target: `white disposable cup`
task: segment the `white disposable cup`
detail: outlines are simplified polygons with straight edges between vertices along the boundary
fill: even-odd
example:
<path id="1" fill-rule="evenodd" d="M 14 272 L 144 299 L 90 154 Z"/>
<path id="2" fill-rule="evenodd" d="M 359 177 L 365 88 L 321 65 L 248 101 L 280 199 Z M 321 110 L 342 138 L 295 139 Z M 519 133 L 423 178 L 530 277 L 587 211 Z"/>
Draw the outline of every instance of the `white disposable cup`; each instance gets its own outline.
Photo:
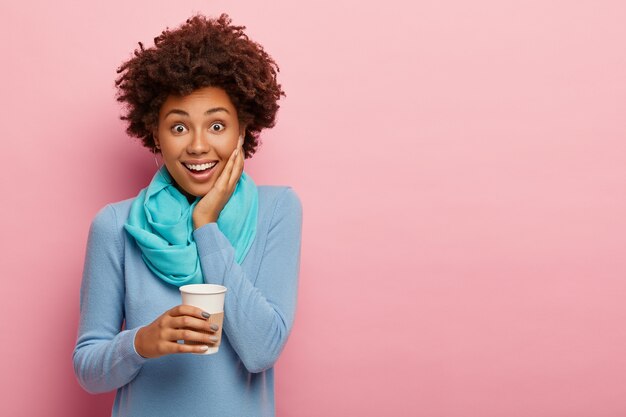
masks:
<path id="1" fill-rule="evenodd" d="M 194 306 L 199 308 L 211 315 L 209 321 L 219 325 L 219 330 L 215 334 L 221 340 L 214 346 L 209 346 L 208 350 L 202 354 L 207 355 L 217 353 L 221 342 L 223 322 L 224 302 L 227 288 L 221 285 L 209 284 L 192 284 L 179 287 L 182 298 L 182 304 Z"/>

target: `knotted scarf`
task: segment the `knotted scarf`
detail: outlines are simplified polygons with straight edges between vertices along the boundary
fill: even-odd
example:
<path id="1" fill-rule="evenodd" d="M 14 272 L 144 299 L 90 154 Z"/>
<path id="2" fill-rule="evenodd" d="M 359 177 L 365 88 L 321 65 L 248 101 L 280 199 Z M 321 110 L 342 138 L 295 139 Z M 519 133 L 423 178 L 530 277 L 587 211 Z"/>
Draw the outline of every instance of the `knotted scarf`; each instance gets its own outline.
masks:
<path id="1" fill-rule="evenodd" d="M 196 244 L 193 237 L 192 213 L 200 198 L 191 203 L 176 187 L 167 169 L 164 165 L 157 172 L 148 186 L 142 189 L 131 205 L 130 214 L 124 227 L 140 248 L 144 262 L 158 277 L 170 284 L 177 286 L 204 282 L 200 265 Z M 258 210 L 258 190 L 251 178 L 244 172 L 241 176 L 232 195 L 219 216 L 217 222 L 218 227 L 235 249 L 235 261 L 241 264 L 251 246 L 256 234 Z"/>

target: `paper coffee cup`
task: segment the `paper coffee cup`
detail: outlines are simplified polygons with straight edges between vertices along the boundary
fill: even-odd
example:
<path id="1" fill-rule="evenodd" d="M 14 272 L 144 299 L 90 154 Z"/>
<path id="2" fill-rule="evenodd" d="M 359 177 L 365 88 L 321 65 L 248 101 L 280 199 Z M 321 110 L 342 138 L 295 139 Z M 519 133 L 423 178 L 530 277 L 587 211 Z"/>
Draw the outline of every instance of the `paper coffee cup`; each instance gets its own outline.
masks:
<path id="1" fill-rule="evenodd" d="M 209 345 L 209 349 L 203 353 L 199 353 L 205 355 L 217 353 L 221 342 L 224 312 L 224 301 L 227 288 L 221 285 L 207 284 L 192 284 L 179 287 L 182 298 L 182 304 L 189 305 L 197 307 L 210 314 L 209 323 L 214 323 L 219 326 L 219 330 L 214 333 L 207 333 L 218 337 L 218 342 L 213 345 Z M 203 345 L 205 343 L 187 341 L 186 344 Z"/>

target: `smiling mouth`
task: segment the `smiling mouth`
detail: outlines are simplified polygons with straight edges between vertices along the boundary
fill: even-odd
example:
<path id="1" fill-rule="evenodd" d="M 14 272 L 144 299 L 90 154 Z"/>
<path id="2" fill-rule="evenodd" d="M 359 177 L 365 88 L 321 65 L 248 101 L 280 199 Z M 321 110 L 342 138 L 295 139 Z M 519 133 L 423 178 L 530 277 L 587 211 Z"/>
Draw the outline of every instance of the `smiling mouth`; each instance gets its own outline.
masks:
<path id="1" fill-rule="evenodd" d="M 195 164 L 183 163 L 183 166 L 193 173 L 201 173 L 211 169 L 217 165 L 217 161 L 212 161 L 214 162 L 199 164 Z"/>

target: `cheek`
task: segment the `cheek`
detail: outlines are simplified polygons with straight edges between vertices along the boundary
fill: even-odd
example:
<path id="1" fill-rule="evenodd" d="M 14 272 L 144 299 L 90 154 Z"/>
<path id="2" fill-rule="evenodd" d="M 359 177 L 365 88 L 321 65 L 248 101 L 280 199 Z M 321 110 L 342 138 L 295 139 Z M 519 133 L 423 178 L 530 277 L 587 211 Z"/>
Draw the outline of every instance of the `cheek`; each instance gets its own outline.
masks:
<path id="1" fill-rule="evenodd" d="M 233 139 L 235 140 L 228 140 L 227 143 L 223 143 L 215 146 L 215 150 L 219 156 L 222 160 L 228 160 L 236 148 L 238 139 Z"/>
<path id="2" fill-rule="evenodd" d="M 173 158 L 173 156 L 174 152 L 168 147 L 166 146 L 162 146 L 161 149 L 161 155 L 164 160 L 168 160 Z"/>
<path id="3" fill-rule="evenodd" d="M 177 158 L 180 153 L 182 149 L 180 145 L 174 140 L 169 140 L 169 138 L 161 141 L 161 152 L 163 157 L 167 159 L 168 158 Z"/>

